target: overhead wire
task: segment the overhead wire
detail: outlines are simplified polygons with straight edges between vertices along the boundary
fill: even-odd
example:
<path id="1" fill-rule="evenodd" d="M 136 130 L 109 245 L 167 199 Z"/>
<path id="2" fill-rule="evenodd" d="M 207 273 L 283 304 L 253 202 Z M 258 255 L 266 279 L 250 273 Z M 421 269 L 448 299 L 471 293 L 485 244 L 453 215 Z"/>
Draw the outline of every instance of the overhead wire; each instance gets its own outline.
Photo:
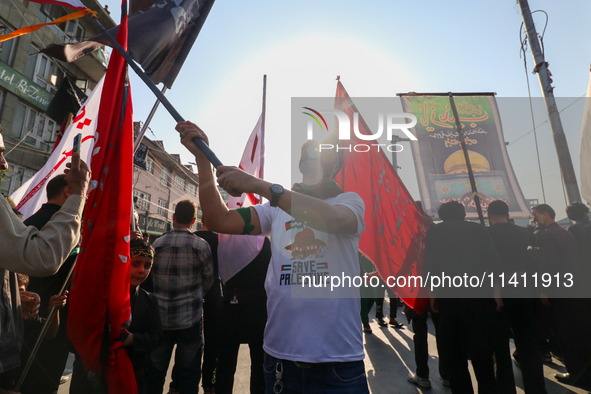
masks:
<path id="1" fill-rule="evenodd" d="M 546 120 L 535 126 L 536 127 L 525 133 L 515 140 L 509 143 L 508 146 L 512 145 L 520 140 L 533 132 L 534 132 L 535 128 L 537 128 L 538 128 L 547 123 L 549 123 L 549 120 Z M 575 100 L 565 107 L 560 110 L 559 113 L 561 113 L 576 103 L 583 98 L 586 97 L 586 94 L 583 94 Z"/>

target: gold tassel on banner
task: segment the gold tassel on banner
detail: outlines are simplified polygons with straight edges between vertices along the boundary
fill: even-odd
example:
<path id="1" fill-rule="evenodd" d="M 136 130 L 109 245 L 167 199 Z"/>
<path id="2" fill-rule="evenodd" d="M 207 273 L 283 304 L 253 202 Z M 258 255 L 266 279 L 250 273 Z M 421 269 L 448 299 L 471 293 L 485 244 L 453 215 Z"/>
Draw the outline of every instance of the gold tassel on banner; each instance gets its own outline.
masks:
<path id="1" fill-rule="evenodd" d="M 72 20 L 82 17 L 88 14 L 92 14 L 96 19 L 97 13 L 88 8 L 84 10 L 78 11 L 72 13 L 56 19 L 52 22 L 42 24 L 38 24 L 29 26 L 16 30 L 10 34 L 4 35 L 0 35 L 0 43 L 35 31 L 39 29 L 44 26 L 61 24 L 66 22 Z"/>

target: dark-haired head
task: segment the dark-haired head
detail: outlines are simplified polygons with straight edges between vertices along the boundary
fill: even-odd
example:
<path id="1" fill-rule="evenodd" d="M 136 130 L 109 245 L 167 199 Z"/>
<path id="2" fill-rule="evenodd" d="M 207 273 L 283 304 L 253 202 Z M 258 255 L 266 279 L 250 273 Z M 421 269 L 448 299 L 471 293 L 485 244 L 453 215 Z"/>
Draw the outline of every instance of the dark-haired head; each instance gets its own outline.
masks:
<path id="1" fill-rule="evenodd" d="M 69 194 L 67 189 L 68 185 L 66 179 L 65 180 L 66 174 L 60 174 L 51 179 L 47 184 L 46 190 L 47 200 L 53 202 L 57 203 L 61 205 L 65 200 Z"/>
<path id="2" fill-rule="evenodd" d="M 438 216 L 442 221 L 459 220 L 463 221 L 466 215 L 464 206 L 460 203 L 456 201 L 451 201 L 441 205 L 438 210 Z"/>
<path id="3" fill-rule="evenodd" d="M 585 204 L 578 202 L 574 202 L 566 208 L 566 212 L 569 219 L 575 221 L 585 220 L 588 219 L 589 208 Z"/>
<path id="4" fill-rule="evenodd" d="M 531 209 L 534 211 L 542 214 L 546 214 L 548 215 L 550 219 L 555 220 L 556 214 L 552 207 L 551 207 L 547 204 L 538 204 Z"/>
<path id="5" fill-rule="evenodd" d="M 177 224 L 188 225 L 192 224 L 196 217 L 197 208 L 194 202 L 190 200 L 182 200 L 177 203 L 175 210 L 174 216 L 174 220 Z"/>

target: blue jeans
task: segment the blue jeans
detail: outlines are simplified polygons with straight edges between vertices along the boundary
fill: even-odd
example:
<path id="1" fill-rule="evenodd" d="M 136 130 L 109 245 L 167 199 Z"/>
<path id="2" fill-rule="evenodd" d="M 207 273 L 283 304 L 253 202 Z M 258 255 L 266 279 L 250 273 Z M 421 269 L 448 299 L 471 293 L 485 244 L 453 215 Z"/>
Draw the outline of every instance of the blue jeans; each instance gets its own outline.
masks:
<path id="1" fill-rule="evenodd" d="M 274 394 L 274 387 L 277 381 L 276 376 L 276 369 L 283 367 L 282 379 L 283 387 L 281 394 L 294 394 L 298 393 L 315 394 L 369 394 L 364 364 L 363 360 L 348 362 L 324 363 L 318 366 L 302 367 L 293 361 L 279 360 L 265 353 L 264 369 L 265 377 L 265 394 Z"/>
<path id="2" fill-rule="evenodd" d="M 197 394 L 199 390 L 199 384 L 201 376 L 202 325 L 200 320 L 195 326 L 180 330 L 165 330 L 162 344 L 150 354 L 150 362 L 146 370 L 146 382 L 148 394 L 162 394 L 165 380 L 174 345 L 177 345 L 174 362 L 175 376 L 175 384 L 178 388 L 181 394 Z"/>

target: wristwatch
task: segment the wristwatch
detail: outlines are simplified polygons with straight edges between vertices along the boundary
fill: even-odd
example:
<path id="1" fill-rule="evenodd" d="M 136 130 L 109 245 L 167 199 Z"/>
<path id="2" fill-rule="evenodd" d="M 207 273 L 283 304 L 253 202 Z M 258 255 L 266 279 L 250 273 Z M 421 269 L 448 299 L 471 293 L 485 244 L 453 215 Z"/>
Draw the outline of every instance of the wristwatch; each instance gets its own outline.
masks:
<path id="1" fill-rule="evenodd" d="M 277 207 L 279 202 L 280 197 L 284 194 L 284 189 L 281 185 L 277 184 L 273 184 L 270 188 L 271 193 L 272 197 L 270 201 L 270 206 L 273 207 Z"/>

